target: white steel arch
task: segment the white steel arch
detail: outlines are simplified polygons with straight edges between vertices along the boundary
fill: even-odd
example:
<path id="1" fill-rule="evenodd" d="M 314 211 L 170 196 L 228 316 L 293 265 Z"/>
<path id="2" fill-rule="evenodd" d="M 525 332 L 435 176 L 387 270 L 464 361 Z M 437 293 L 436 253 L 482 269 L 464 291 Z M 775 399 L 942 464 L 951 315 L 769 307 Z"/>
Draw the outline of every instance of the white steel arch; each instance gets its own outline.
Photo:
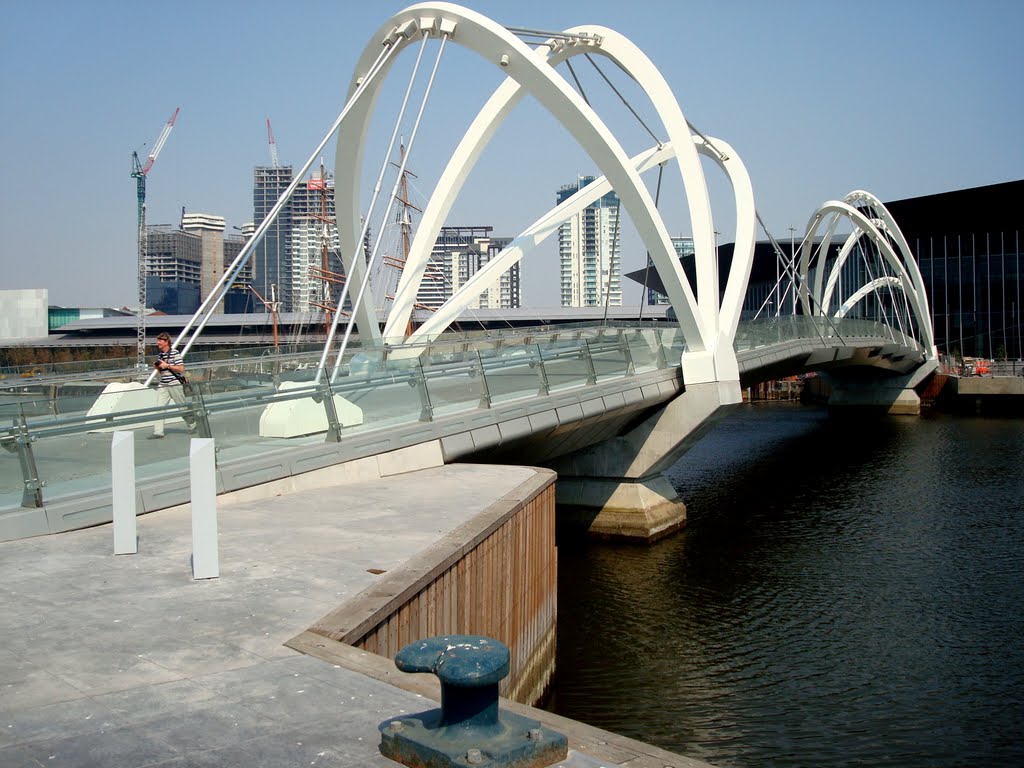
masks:
<path id="1" fill-rule="evenodd" d="M 834 285 L 843 262 L 847 259 L 857 238 L 867 236 L 878 249 L 881 256 L 899 279 L 898 283 L 912 312 L 927 356 L 932 359 L 937 356 L 927 297 L 918 266 L 895 221 L 877 198 L 861 189 L 847 195 L 843 201 L 827 201 L 810 219 L 801 252 L 800 273 L 801 277 L 800 296 L 804 312 L 808 314 L 826 315 L 830 306 L 825 303 L 820 290 L 828 244 L 836 224 L 841 217 L 849 219 L 855 228 L 844 245 L 829 277 L 828 286 Z M 807 286 L 810 270 L 813 239 L 827 217 L 831 217 L 827 229 L 827 234 L 818 251 L 819 266 L 815 294 L 822 298 L 820 306 L 812 307 Z M 856 201 L 866 203 L 878 214 L 876 218 L 870 218 L 853 206 Z M 896 243 L 899 251 L 894 250 L 890 241 L 878 228 L 880 223 Z M 889 280 L 872 286 L 872 290 L 882 285 L 894 285 Z"/>
<path id="2" fill-rule="evenodd" d="M 541 46 L 549 55 L 533 51 L 504 27 L 470 10 L 446 3 L 423 3 L 403 10 L 381 28 L 375 40 L 394 39 L 399 48 L 418 34 L 447 30 L 452 40 L 500 67 L 509 78 L 491 97 L 460 144 L 425 211 L 399 289 L 385 338 L 394 338 L 405 322 L 431 249 L 442 222 L 477 157 L 521 94 L 529 92 L 565 126 L 594 160 L 619 196 L 658 268 L 686 339 L 690 364 L 688 382 L 736 379 L 734 353 L 730 343 L 723 371 L 715 372 L 715 358 L 724 352 L 721 341 L 723 326 L 719 311 L 713 228 L 705 183 L 689 127 L 664 78 L 638 48 L 619 34 L 601 27 L 576 28 L 569 33 L 588 31 L 587 38 Z M 668 233 L 639 174 L 609 130 L 579 94 L 551 66 L 574 53 L 601 53 L 613 59 L 643 85 L 663 120 L 683 176 L 697 253 L 698 298 L 693 294 L 669 239 Z M 362 161 L 362 141 L 382 80 L 374 79 L 368 95 L 339 130 L 335 179 L 350 179 L 350 186 L 335 186 L 339 223 L 344 209 L 351 219 L 338 228 L 347 234 L 342 253 L 355 254 L 357 247 L 351 232 L 359 231 L 357 172 Z M 734 153 L 715 158 L 726 167 L 742 205 L 741 219 L 754 221 L 753 200 L 746 174 Z M 378 49 L 375 41 L 363 52 L 357 72 L 365 71 Z M 732 340 L 736 328 L 731 316 L 724 325 L 726 339 Z M 731 291 L 737 321 L 741 289 Z M 733 262 L 749 270 L 749 260 L 741 258 Z M 749 237 L 752 258 L 753 225 Z M 745 276 L 732 284 L 745 285 Z M 356 76 L 351 91 L 362 81 Z M 364 265 L 355 263 L 354 272 Z"/>
<path id="3" fill-rule="evenodd" d="M 893 287 L 902 287 L 902 282 L 900 278 L 893 276 L 883 276 L 870 281 L 851 295 L 835 313 L 834 317 L 839 318 L 843 317 L 859 302 L 867 296 L 874 292 L 880 287 L 887 285 Z"/>
<path id="4" fill-rule="evenodd" d="M 546 213 L 511 242 L 497 257 L 486 264 L 463 285 L 460 290 L 408 338 L 413 342 L 426 340 L 441 332 L 463 312 L 484 287 L 554 232 L 561 223 L 609 192 L 612 188 L 606 177 L 600 177 Z M 730 348 L 733 343 L 752 263 L 756 233 L 756 213 L 753 206 L 753 194 L 748 174 L 732 147 L 722 140 L 708 137 L 716 149 L 711 149 L 702 137 L 692 137 L 698 151 L 716 161 L 724 170 L 733 186 L 737 212 L 737 235 L 733 262 L 720 310 L 719 344 Z M 638 171 L 642 173 L 675 157 L 674 145 L 666 143 L 659 148 L 652 148 L 632 159 Z"/>

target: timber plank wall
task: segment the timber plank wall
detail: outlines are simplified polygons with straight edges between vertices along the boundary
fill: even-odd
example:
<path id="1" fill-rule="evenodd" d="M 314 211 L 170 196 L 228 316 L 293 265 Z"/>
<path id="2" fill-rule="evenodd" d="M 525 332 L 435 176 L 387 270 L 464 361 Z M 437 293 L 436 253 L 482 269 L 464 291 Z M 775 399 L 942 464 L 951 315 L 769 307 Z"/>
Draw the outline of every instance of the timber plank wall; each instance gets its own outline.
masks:
<path id="1" fill-rule="evenodd" d="M 317 638 L 338 641 L 390 659 L 409 642 L 429 637 L 453 634 L 485 635 L 503 641 L 510 650 L 510 674 L 500 685 L 501 696 L 529 705 L 541 699 L 554 671 L 557 591 L 557 551 L 555 545 L 555 472 L 537 468 L 533 477 L 513 489 L 476 516 L 403 565 L 381 576 L 380 580 L 285 644 L 310 655 L 317 655 Z"/>

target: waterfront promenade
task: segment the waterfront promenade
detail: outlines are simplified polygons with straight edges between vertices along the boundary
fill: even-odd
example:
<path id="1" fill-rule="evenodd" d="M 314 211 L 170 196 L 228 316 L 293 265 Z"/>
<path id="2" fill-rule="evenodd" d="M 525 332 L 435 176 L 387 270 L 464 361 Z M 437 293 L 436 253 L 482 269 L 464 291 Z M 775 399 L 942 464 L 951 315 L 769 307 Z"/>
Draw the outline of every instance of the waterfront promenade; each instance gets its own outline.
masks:
<path id="1" fill-rule="evenodd" d="M 401 578 L 407 563 L 439 543 L 453 545 L 480 517 L 545 471 L 523 467 L 448 465 L 362 482 L 333 484 L 258 498 L 255 490 L 219 500 L 220 579 L 193 581 L 190 572 L 191 528 L 188 504 L 138 517 L 139 554 L 114 556 L 111 525 L 0 544 L 0 633 L 0 766 L 103 766 L 110 768 L 229 766 L 395 766 L 378 753 L 378 724 L 400 714 L 435 708 L 439 691 L 433 676 L 399 674 L 390 660 L 324 638 L 317 646 L 320 658 L 301 654 L 284 645 L 331 612 L 358 598 L 385 578 Z M 565 766 L 700 767 L 700 762 L 510 702 L 503 703 L 567 734 L 571 750 Z"/>

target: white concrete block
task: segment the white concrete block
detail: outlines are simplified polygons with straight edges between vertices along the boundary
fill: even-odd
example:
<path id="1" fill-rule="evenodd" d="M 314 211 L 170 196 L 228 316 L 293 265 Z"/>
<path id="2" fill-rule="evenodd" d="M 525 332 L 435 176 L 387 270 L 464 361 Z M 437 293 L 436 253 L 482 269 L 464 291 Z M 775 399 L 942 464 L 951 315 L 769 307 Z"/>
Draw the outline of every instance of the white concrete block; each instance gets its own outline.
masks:
<path id="1" fill-rule="evenodd" d="M 89 431 L 96 433 L 115 431 L 123 427 L 105 425 L 105 417 L 126 411 L 158 407 L 157 388 L 146 386 L 138 382 L 115 382 L 107 385 L 87 413 L 87 417 L 97 417 L 97 426 Z M 132 425 L 132 429 L 152 426 L 156 420 Z M 180 417 L 170 417 L 165 423 L 170 424 L 183 422 Z"/>
<path id="2" fill-rule="evenodd" d="M 317 402 L 310 396 L 275 402 L 266 406 L 260 418 L 260 437 L 291 438 L 306 435 L 328 432 L 328 423 L 326 411 L 323 402 Z M 333 399 L 340 424 L 344 427 L 358 425 L 363 423 L 362 409 L 336 394 Z M 280 392 L 311 387 L 308 383 L 294 382 L 282 382 L 278 389 Z"/>
<path id="3" fill-rule="evenodd" d="M 191 440 L 190 453 L 191 504 L 192 518 L 192 557 L 193 579 L 219 578 L 219 563 L 216 495 L 215 440 L 211 438 L 195 438 Z"/>
<path id="4" fill-rule="evenodd" d="M 114 554 L 137 554 L 136 497 L 135 458 L 134 449 L 134 431 L 116 431 L 113 435 L 111 447 L 112 499 L 114 546 Z"/>

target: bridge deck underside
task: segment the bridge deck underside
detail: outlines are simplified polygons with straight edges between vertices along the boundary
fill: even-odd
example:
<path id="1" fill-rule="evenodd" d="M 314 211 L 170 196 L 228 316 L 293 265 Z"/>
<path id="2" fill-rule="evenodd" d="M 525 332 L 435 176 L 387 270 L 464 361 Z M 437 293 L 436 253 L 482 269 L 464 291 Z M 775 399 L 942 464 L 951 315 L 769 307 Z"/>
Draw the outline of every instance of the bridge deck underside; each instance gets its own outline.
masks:
<path id="1" fill-rule="evenodd" d="M 767 346 L 737 352 L 741 386 L 749 386 L 760 382 L 813 372 L 824 372 L 855 376 L 906 375 L 922 364 L 924 357 L 919 349 L 912 349 L 880 337 L 843 341 L 839 339 L 794 339 Z"/>

